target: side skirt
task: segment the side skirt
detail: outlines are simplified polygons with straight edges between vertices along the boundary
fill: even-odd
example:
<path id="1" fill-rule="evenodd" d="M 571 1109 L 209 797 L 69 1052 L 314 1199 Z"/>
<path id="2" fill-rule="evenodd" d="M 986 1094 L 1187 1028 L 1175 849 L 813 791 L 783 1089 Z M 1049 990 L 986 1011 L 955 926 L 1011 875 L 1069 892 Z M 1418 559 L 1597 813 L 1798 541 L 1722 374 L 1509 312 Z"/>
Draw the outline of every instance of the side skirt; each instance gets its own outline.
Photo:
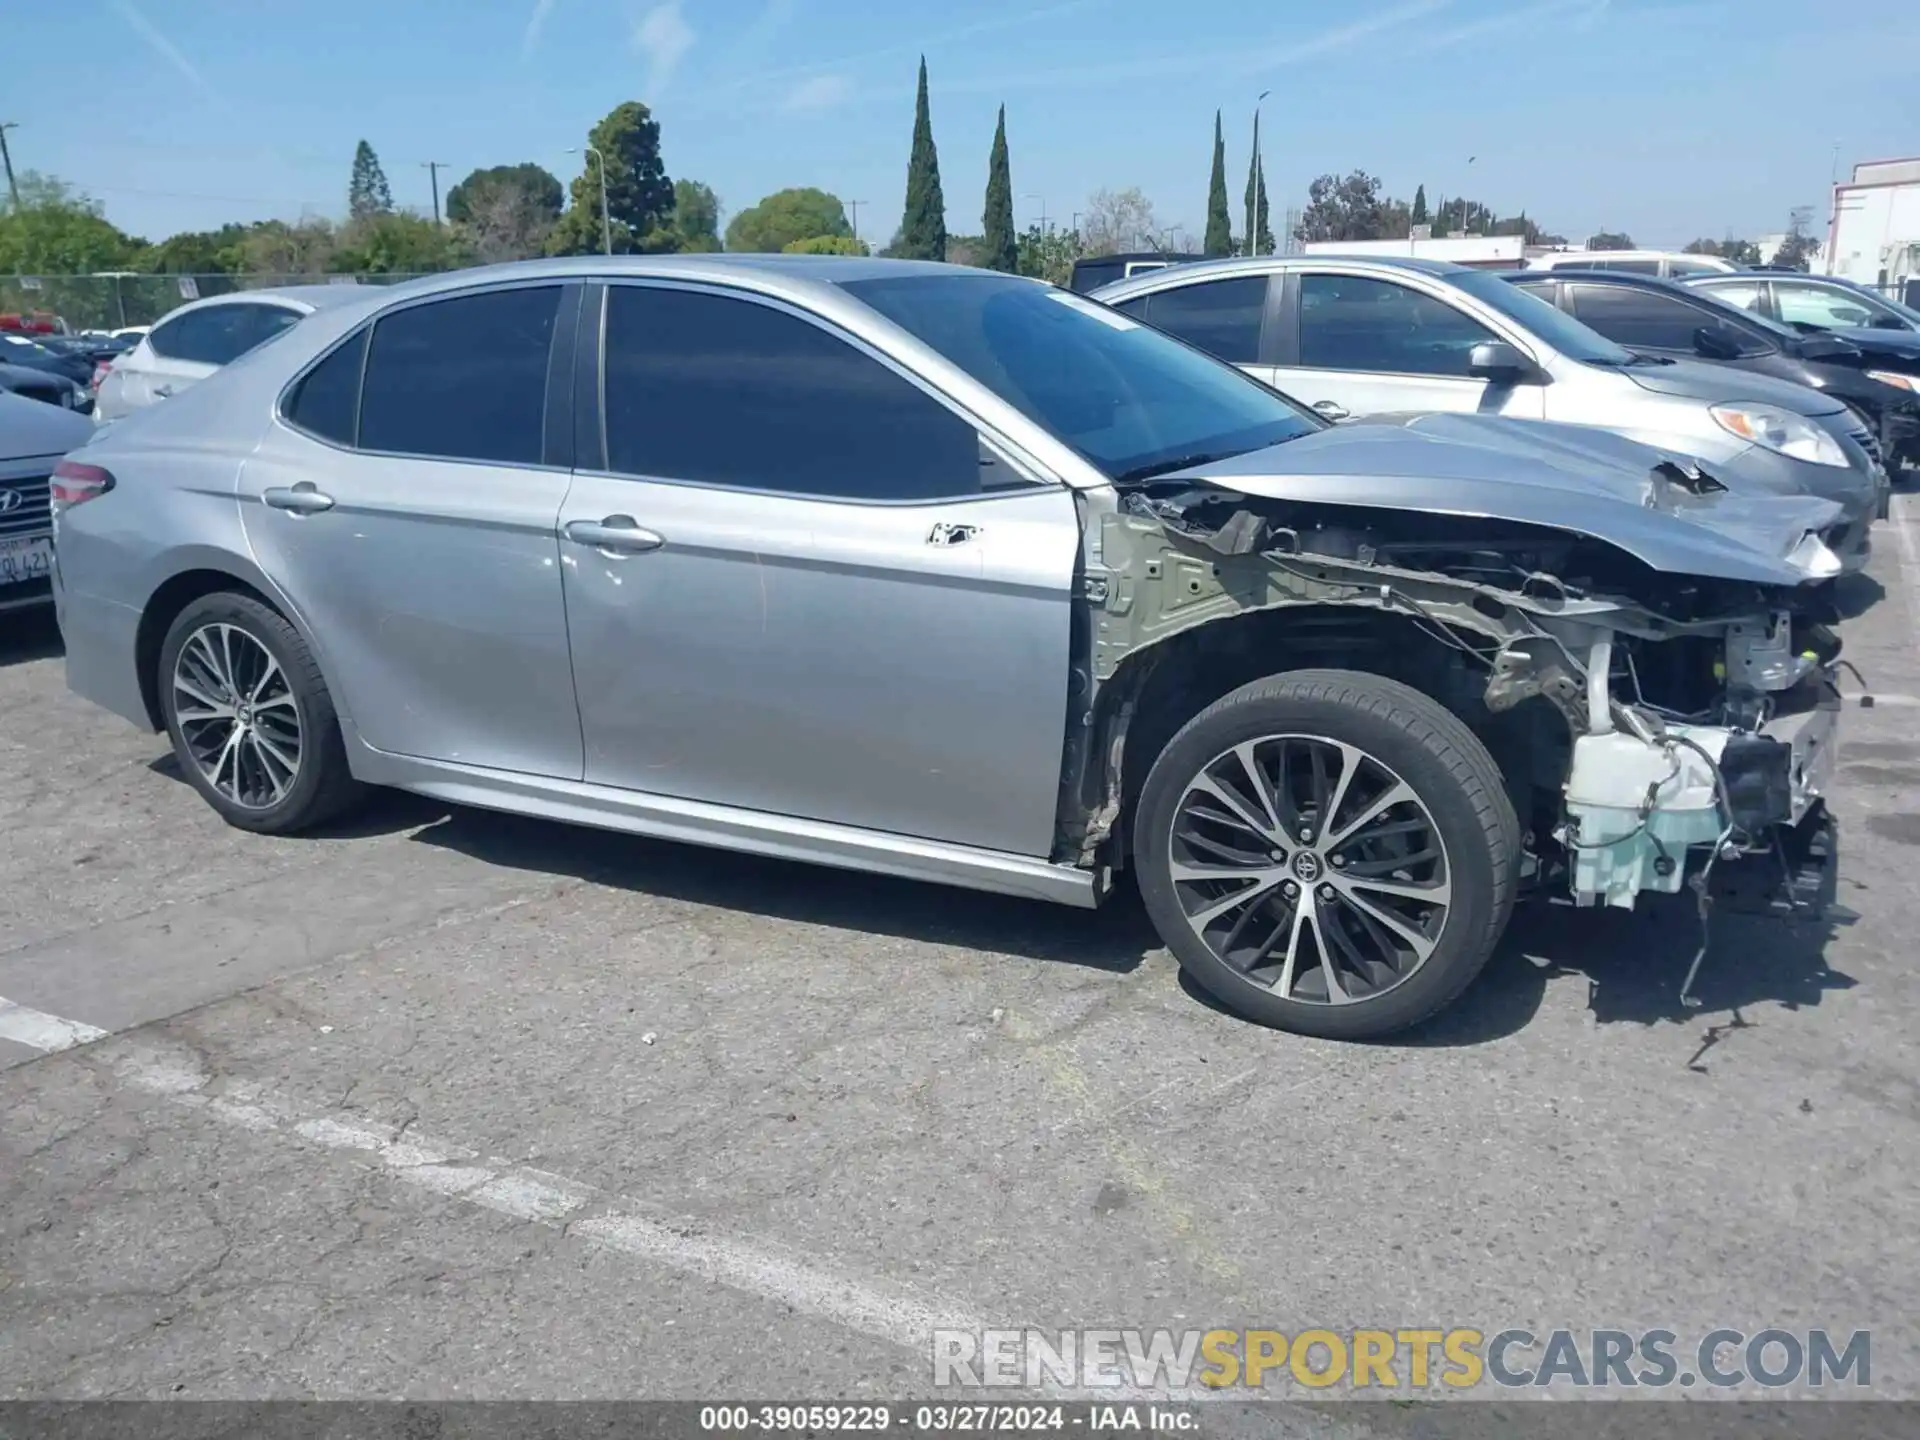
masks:
<path id="1" fill-rule="evenodd" d="M 353 774 L 366 783 L 403 789 L 448 802 L 621 832 L 1089 908 L 1104 899 L 1093 871 L 1052 864 L 1042 859 L 599 785 L 390 754 L 350 740 Z"/>

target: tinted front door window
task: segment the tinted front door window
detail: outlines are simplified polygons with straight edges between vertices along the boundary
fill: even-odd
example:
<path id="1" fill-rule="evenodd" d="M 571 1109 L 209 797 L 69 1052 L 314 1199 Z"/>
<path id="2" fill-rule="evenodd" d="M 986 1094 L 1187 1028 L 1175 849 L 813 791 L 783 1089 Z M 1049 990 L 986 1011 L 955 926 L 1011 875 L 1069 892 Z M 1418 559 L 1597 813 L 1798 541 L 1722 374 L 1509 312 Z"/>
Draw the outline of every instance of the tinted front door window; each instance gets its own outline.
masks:
<path id="1" fill-rule="evenodd" d="M 1469 354 L 1475 345 L 1498 338 L 1487 329 L 1452 306 L 1399 284 L 1355 276 L 1308 274 L 1300 280 L 1299 365 L 1308 368 L 1467 377 Z"/>
<path id="2" fill-rule="evenodd" d="M 1144 309 L 1130 308 L 1130 312 L 1139 315 L 1153 325 L 1229 363 L 1250 364 L 1258 362 L 1262 322 L 1267 296 L 1267 278 L 1258 276 L 1187 285 L 1155 293 L 1148 297 Z"/>
<path id="3" fill-rule="evenodd" d="M 821 327 L 764 303 L 707 292 L 621 285 L 608 290 L 605 391 L 608 467 L 624 474 L 828 498 L 871 500 L 924 500 L 980 493 L 982 456 L 974 427 L 877 360 Z"/>
<path id="4" fill-rule="evenodd" d="M 254 312 L 261 306 L 236 303 L 217 305 L 186 313 L 157 327 L 151 334 L 150 343 L 155 353 L 164 358 L 218 366 L 228 364 L 258 341 Z"/>
<path id="5" fill-rule="evenodd" d="M 361 402 L 359 445 L 364 449 L 411 455 L 533 465 L 542 459 L 546 378 L 560 286 L 542 286 L 459 296 L 402 309 L 382 317 L 375 326 L 367 360 Z"/>
<path id="6" fill-rule="evenodd" d="M 1709 316 L 1689 304 L 1666 295 L 1627 287 L 1575 284 L 1568 288 L 1576 317 L 1611 340 L 1630 348 L 1694 352 L 1694 331 L 1712 322 Z"/>

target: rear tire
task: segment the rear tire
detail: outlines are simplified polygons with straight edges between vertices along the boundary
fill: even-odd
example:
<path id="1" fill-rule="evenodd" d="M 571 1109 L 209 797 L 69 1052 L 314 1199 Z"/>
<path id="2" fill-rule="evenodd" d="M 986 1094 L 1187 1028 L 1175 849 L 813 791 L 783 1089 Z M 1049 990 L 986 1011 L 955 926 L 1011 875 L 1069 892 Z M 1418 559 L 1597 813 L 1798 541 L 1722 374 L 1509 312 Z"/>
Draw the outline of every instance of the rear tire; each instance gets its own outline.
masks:
<path id="1" fill-rule="evenodd" d="M 1237 1014 L 1286 1030 L 1326 1038 L 1367 1039 L 1394 1033 L 1430 1016 L 1458 996 L 1489 959 L 1510 917 L 1517 881 L 1521 831 L 1497 764 L 1464 723 L 1433 700 L 1399 682 L 1364 673 L 1320 669 L 1271 676 L 1242 686 L 1192 719 L 1156 758 L 1139 798 L 1133 856 L 1145 905 L 1165 943 L 1193 979 Z"/>
<path id="2" fill-rule="evenodd" d="M 366 789 L 351 777 L 336 711 L 309 646 L 286 619 L 253 596 L 221 591 L 192 601 L 174 620 L 161 647 L 156 684 L 175 757 L 187 779 L 230 825 L 253 832 L 281 835 L 299 833 L 344 814 L 363 798 Z"/>

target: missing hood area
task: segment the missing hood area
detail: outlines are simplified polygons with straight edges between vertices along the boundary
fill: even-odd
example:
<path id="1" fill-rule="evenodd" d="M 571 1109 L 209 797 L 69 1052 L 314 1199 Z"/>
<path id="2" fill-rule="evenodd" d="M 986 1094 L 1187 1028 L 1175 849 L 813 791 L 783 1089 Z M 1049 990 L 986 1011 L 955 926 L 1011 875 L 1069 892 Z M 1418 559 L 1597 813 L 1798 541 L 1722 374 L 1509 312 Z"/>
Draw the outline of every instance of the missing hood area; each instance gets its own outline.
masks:
<path id="1" fill-rule="evenodd" d="M 1152 758 L 1191 715 L 1245 682 L 1285 671 L 1323 668 L 1378 674 L 1412 685 L 1464 721 L 1498 765 L 1523 832 L 1522 882 L 1576 904 L 1632 907 L 1641 892 L 1695 891 L 1704 927 L 1715 871 L 1752 858 L 1785 872 L 1804 859 L 1805 831 L 1826 824 L 1822 799 L 1834 756 L 1839 645 L 1828 588 L 1810 576 L 1797 586 L 1661 570 L 1595 535 L 1479 516 L 1284 501 L 1180 476 L 1084 499 L 1083 666 L 1077 674 L 1057 859 L 1094 868 L 1125 866 L 1127 804 Z M 1710 504 L 1724 486 L 1680 467 L 1648 477 L 1663 505 Z M 1776 556 L 1754 556 L 1762 573 L 1792 573 Z"/>

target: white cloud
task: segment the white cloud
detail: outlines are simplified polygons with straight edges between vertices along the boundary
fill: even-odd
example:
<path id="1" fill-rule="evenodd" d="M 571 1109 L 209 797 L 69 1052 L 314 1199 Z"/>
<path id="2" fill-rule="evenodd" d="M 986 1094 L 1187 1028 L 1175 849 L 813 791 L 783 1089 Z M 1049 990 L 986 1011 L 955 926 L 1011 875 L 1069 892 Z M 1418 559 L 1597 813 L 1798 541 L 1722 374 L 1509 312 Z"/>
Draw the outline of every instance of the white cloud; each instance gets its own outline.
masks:
<path id="1" fill-rule="evenodd" d="M 529 57 L 536 47 L 549 14 L 554 6 L 556 0 L 537 0 L 525 26 L 520 49 L 522 59 Z"/>
<path id="2" fill-rule="evenodd" d="M 672 0 L 648 12 L 634 29 L 633 45 L 647 59 L 646 99 L 650 102 L 666 89 L 681 61 L 694 43 L 696 35 L 684 18 L 679 0 Z"/>
<path id="3" fill-rule="evenodd" d="M 802 81 L 791 90 L 782 105 L 786 111 L 804 113 L 825 111 L 843 104 L 852 94 L 852 83 L 846 76 L 837 74 L 814 75 Z"/>

